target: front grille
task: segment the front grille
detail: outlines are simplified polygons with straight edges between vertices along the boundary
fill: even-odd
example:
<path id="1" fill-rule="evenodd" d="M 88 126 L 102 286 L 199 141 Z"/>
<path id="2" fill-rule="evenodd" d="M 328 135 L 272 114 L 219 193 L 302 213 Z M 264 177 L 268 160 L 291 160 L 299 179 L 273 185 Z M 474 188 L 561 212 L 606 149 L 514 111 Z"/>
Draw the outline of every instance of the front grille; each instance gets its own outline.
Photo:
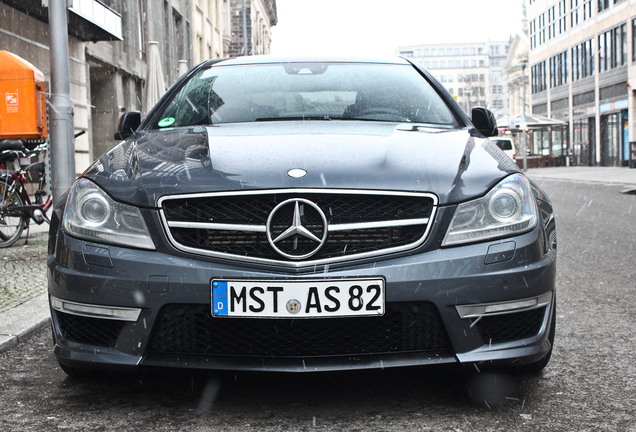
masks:
<path id="1" fill-rule="evenodd" d="M 282 262 L 294 261 L 337 260 L 363 254 L 376 256 L 386 250 L 390 252 L 416 247 L 424 241 L 435 212 L 436 198 L 429 194 L 389 194 L 349 191 L 345 193 L 302 191 L 297 193 L 285 191 L 278 193 L 274 192 L 232 195 L 222 194 L 217 195 L 167 198 L 162 199 L 160 203 L 165 223 L 175 246 L 180 249 L 205 255 L 222 256 L 232 255 L 236 260 L 252 258 Z M 291 199 L 307 200 L 316 205 L 325 216 L 328 229 L 326 239 L 317 252 L 312 254 L 317 247 L 316 241 L 306 236 L 294 235 L 276 242 L 277 247 L 284 255 L 274 249 L 267 237 L 266 227 L 271 232 L 271 239 L 275 239 L 289 228 L 294 218 L 293 206 L 276 210 L 277 205 Z M 308 203 L 301 211 L 302 226 L 316 238 L 322 238 L 324 223 L 318 212 Z M 268 228 L 268 218 L 272 217 Z"/>
<path id="2" fill-rule="evenodd" d="M 528 311 L 492 316 L 486 316 L 479 320 L 475 326 L 485 343 L 497 343 L 523 339 L 534 336 L 538 333 L 544 320 L 546 308 L 544 307 Z"/>
<path id="3" fill-rule="evenodd" d="M 433 304 L 425 302 L 389 304 L 383 317 L 366 317 L 299 319 L 220 318 L 210 316 L 210 305 L 166 305 L 161 309 L 151 339 L 150 352 L 162 353 L 268 357 L 300 357 L 415 352 L 447 349 L 449 344 L 439 313 Z"/>
<path id="4" fill-rule="evenodd" d="M 123 321 L 86 317 L 55 311 L 63 338 L 75 342 L 93 345 L 113 347 L 115 345 L 124 324 Z"/>

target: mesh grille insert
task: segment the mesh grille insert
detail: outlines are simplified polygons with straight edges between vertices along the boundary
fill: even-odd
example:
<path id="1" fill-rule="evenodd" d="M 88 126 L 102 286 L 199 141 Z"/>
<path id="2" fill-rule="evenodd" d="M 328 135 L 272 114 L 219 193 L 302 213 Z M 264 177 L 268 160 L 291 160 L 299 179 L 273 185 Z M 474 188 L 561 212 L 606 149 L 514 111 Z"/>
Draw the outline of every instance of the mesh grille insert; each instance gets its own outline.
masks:
<path id="1" fill-rule="evenodd" d="M 428 351 L 449 348 L 449 343 L 439 313 L 433 304 L 425 302 L 412 303 L 400 303 L 387 305 L 387 312 L 381 317 L 326 318 L 318 319 L 295 319 L 211 318 L 209 305 L 185 305 L 174 304 L 164 306 L 160 312 L 150 341 L 150 351 L 161 353 L 201 354 L 216 355 L 291 357 L 342 355 Z"/>
<path id="2" fill-rule="evenodd" d="M 315 192 L 292 193 L 288 192 L 247 195 L 168 198 L 161 203 L 166 222 L 197 223 L 210 223 L 219 224 L 213 229 L 203 228 L 199 226 L 168 228 L 175 242 L 179 245 L 194 251 L 231 254 L 235 256 L 284 261 L 290 260 L 274 250 L 267 240 L 266 232 L 242 231 L 238 227 L 246 225 L 264 227 L 273 211 L 271 233 L 273 240 L 289 228 L 294 218 L 294 206 L 285 204 L 274 211 L 279 204 L 291 199 L 307 200 L 315 204 L 326 217 L 328 225 L 352 224 L 382 222 L 382 227 L 362 226 L 358 229 L 349 229 L 329 232 L 325 243 L 315 255 L 310 253 L 317 248 L 317 241 L 298 235 L 290 237 L 277 243 L 277 247 L 295 258 L 309 253 L 308 260 L 332 259 L 363 253 L 378 253 L 386 249 L 418 244 L 426 234 L 434 208 L 434 200 L 431 196 L 407 195 L 394 195 Z M 320 213 L 306 203 L 301 203 L 302 225 L 317 238 L 322 238 L 324 225 Z M 415 225 L 399 226 L 401 220 L 422 220 Z"/>
<path id="3" fill-rule="evenodd" d="M 493 343 L 504 342 L 522 339 L 534 336 L 539 332 L 545 315 L 546 307 L 540 308 L 528 311 L 487 317 L 483 317 L 476 325 L 478 331 L 482 337 L 485 343 Z"/>
<path id="4" fill-rule="evenodd" d="M 114 347 L 125 322 L 121 321 L 97 318 L 84 317 L 56 311 L 60 328 L 64 338 L 70 341 L 93 345 Z"/>

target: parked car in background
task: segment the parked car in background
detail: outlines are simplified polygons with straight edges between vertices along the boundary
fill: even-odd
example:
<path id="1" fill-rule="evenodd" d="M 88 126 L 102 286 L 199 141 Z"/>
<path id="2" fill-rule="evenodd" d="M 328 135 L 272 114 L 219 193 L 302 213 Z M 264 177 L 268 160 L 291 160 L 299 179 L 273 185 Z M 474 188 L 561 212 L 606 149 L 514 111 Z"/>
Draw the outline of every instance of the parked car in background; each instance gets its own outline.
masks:
<path id="1" fill-rule="evenodd" d="M 487 137 L 498 134 L 493 114 L 484 108 L 474 108 L 470 119 L 450 95 L 424 68 L 406 59 L 299 59 L 256 56 L 203 62 L 180 79 L 141 122 L 138 111 L 123 114 L 116 135 L 124 141 L 94 162 L 57 205 L 52 216 L 49 246 L 49 290 L 57 360 L 65 372 L 79 377 L 103 369 L 136 371 L 145 366 L 260 371 L 329 371 L 446 364 L 462 365 L 489 364 L 534 372 L 547 366 L 555 334 L 556 230 L 550 199 Z"/>
<path id="2" fill-rule="evenodd" d="M 494 143 L 507 155 L 514 161 L 516 162 L 516 153 L 514 144 L 512 138 L 503 136 L 503 137 L 499 136 L 490 138 L 490 140 Z"/>

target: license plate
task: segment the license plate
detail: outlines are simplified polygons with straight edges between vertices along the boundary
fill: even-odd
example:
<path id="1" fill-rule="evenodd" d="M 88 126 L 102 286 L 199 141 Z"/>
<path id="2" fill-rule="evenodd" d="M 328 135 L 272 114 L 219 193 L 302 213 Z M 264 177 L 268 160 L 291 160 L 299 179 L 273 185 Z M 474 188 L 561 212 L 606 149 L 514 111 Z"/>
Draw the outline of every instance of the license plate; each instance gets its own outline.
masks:
<path id="1" fill-rule="evenodd" d="M 299 281 L 279 280 L 213 280 L 211 289 L 212 293 L 212 311 L 214 316 L 221 317 L 304 318 L 358 316 L 382 316 L 385 310 L 385 281 L 381 278 L 362 278 L 356 279 L 306 280 Z"/>

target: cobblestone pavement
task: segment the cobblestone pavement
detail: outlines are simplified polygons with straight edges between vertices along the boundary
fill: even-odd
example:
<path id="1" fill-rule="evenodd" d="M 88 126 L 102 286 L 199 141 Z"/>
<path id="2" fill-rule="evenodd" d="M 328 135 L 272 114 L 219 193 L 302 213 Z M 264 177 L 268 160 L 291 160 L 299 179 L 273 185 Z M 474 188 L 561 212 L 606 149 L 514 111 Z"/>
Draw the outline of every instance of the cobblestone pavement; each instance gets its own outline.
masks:
<path id="1" fill-rule="evenodd" d="M 47 237 L 45 232 L 29 237 L 28 245 L 24 245 L 25 241 L 23 237 L 11 247 L 0 249 L 0 313 L 4 312 L 21 304 L 45 292 L 47 288 L 46 260 L 47 254 Z"/>

